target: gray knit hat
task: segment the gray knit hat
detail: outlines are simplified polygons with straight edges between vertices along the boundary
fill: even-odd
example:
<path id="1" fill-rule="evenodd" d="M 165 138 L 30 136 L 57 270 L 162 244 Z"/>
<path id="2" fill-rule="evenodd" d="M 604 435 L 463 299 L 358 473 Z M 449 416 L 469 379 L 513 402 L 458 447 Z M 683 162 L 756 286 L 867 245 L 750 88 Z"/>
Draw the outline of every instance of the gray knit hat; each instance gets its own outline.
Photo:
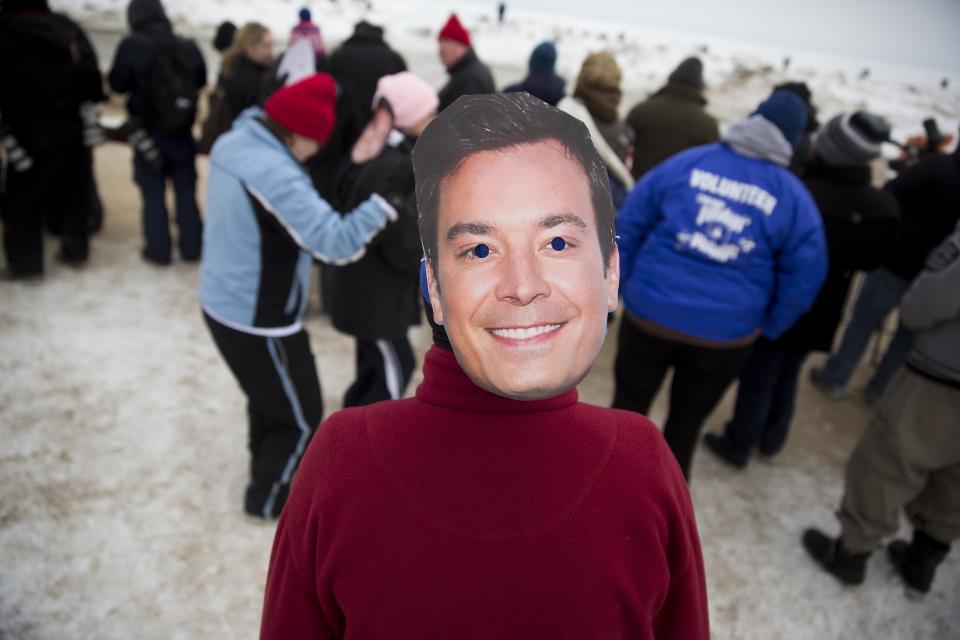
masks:
<path id="1" fill-rule="evenodd" d="M 889 139 L 891 126 L 882 116 L 859 110 L 858 112 L 838 115 L 827 122 L 816 137 L 815 150 L 818 156 L 828 165 L 846 167 L 863 165 L 880 156 L 882 143 Z"/>

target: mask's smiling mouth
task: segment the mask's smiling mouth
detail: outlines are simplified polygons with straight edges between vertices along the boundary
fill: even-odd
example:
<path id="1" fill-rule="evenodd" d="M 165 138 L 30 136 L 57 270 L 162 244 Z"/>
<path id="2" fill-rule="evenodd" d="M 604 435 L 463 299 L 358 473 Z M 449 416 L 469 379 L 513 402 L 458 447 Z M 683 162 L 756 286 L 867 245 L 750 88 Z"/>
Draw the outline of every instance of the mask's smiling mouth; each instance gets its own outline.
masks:
<path id="1" fill-rule="evenodd" d="M 527 340 L 545 335 L 559 330 L 563 325 L 563 323 L 554 323 L 550 324 L 544 324 L 525 327 L 497 328 L 487 329 L 494 337 L 509 340 L 514 340 L 518 341 Z"/>

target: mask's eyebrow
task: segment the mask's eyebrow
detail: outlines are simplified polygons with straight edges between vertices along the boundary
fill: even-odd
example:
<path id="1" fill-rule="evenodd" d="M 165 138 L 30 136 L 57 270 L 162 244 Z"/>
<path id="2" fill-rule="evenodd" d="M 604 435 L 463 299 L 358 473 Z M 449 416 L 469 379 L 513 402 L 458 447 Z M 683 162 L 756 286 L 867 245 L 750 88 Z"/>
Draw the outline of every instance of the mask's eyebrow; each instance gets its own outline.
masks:
<path id="1" fill-rule="evenodd" d="M 493 231 L 494 226 L 490 224 L 481 222 L 468 222 L 464 223 L 457 223 L 451 226 L 447 232 L 446 237 L 446 243 L 452 243 L 458 237 L 462 235 L 488 235 Z"/>
<path id="2" fill-rule="evenodd" d="M 544 217 L 539 220 L 539 225 L 544 228 L 548 229 L 565 224 L 571 224 L 582 230 L 586 229 L 587 225 L 583 219 L 572 213 L 566 212 L 551 215 Z"/>

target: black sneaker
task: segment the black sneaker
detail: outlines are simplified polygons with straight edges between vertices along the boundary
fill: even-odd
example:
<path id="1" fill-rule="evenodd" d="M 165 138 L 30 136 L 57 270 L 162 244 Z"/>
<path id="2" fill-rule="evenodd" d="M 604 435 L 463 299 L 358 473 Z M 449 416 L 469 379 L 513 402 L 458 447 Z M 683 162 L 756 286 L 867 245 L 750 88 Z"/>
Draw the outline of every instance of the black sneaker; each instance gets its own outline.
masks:
<path id="1" fill-rule="evenodd" d="M 843 387 L 829 381 L 824 377 L 824 368 L 814 367 L 809 371 L 809 379 L 813 386 L 833 400 L 839 400 L 844 397 L 845 391 Z"/>
<path id="2" fill-rule="evenodd" d="M 43 280 L 44 276 L 43 272 L 23 272 L 9 267 L 0 272 L 0 281 L 20 283 L 30 285 L 37 285 Z"/>
<path id="3" fill-rule="evenodd" d="M 244 501 L 244 512 L 253 517 L 268 520 L 273 520 L 278 518 L 288 498 L 289 486 L 282 486 L 274 493 L 272 487 L 259 487 L 252 484 L 247 485 Z"/>
<path id="4" fill-rule="evenodd" d="M 58 262 L 72 268 L 79 268 L 85 264 L 87 260 L 87 256 L 81 257 L 73 255 L 61 248 L 57 253 L 55 257 Z"/>
<path id="5" fill-rule="evenodd" d="M 712 433 L 706 433 L 703 439 L 708 449 L 726 463 L 731 466 L 737 469 L 742 469 L 746 467 L 750 456 L 744 454 L 724 436 Z"/>
<path id="6" fill-rule="evenodd" d="M 141 258 L 147 263 L 156 266 L 168 266 L 171 264 L 171 260 L 169 258 L 165 260 L 159 260 L 152 257 L 148 254 L 145 248 L 141 250 Z"/>
<path id="7" fill-rule="evenodd" d="M 855 554 L 851 553 L 844 548 L 840 538 L 833 538 L 816 529 L 806 529 L 801 540 L 806 550 L 822 568 L 846 585 L 859 585 L 863 583 L 865 578 L 866 564 L 871 552 Z"/>
<path id="8" fill-rule="evenodd" d="M 937 566 L 943 561 L 949 552 L 950 546 L 936 540 L 920 530 L 915 530 L 913 540 L 910 544 L 903 540 L 894 540 L 887 547 L 888 556 L 903 580 L 907 588 L 907 595 L 913 597 L 921 597 L 929 592 L 935 575 Z"/>

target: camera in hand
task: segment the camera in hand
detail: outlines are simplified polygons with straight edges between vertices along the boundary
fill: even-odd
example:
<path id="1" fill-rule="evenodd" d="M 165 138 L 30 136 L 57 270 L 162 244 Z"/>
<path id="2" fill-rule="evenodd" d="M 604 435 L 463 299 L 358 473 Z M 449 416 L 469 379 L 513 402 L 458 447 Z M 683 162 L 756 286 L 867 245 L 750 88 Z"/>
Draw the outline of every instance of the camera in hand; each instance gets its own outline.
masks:
<path id="1" fill-rule="evenodd" d="M 923 121 L 924 135 L 909 137 L 905 143 L 896 143 L 901 149 L 901 157 L 888 162 L 889 167 L 893 170 L 899 172 L 914 164 L 924 157 L 941 152 L 941 147 L 946 140 L 934 118 L 928 118 Z"/>

